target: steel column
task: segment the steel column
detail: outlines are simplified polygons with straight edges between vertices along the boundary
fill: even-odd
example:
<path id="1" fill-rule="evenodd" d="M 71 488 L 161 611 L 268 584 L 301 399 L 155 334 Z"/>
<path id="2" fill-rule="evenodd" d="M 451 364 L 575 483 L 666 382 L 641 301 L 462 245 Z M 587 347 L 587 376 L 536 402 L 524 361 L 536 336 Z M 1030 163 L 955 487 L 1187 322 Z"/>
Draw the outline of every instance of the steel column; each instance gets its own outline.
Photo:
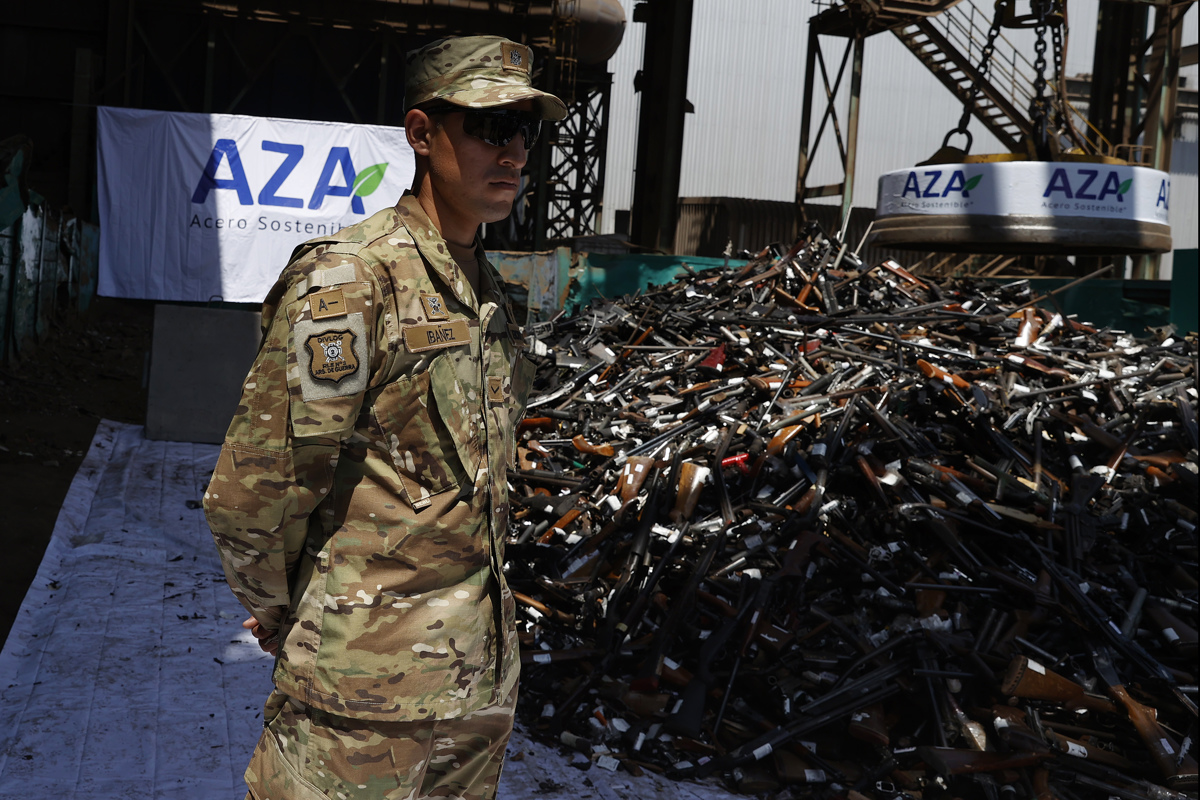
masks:
<path id="1" fill-rule="evenodd" d="M 842 198 L 842 208 L 841 227 L 844 231 L 848 224 L 852 207 L 856 162 L 857 139 L 863 62 L 864 38 L 861 32 L 855 35 L 853 43 L 854 47 L 847 126 L 847 149 L 844 165 L 844 186 Z"/>
<path id="2" fill-rule="evenodd" d="M 818 32 L 810 24 L 806 56 L 805 77 L 802 105 L 802 115 L 798 164 L 795 196 L 797 205 L 802 208 L 805 198 L 805 185 L 810 162 L 809 144 L 812 110 L 813 91 L 815 80 L 816 52 L 819 47 Z"/>
<path id="3" fill-rule="evenodd" d="M 1183 17 L 1187 7 L 1186 3 L 1156 7 L 1149 68 L 1151 89 L 1148 97 L 1143 141 L 1151 147 L 1151 167 L 1166 172 L 1170 171 L 1173 140 L 1175 135 L 1175 121 L 1179 82 L 1180 54 L 1182 50 Z M 1159 278 L 1161 256 L 1155 254 L 1135 259 L 1131 278 L 1142 280 L 1155 280 Z"/>
<path id="4" fill-rule="evenodd" d="M 673 248 L 677 214 L 684 128 L 687 102 L 686 96 L 693 0 L 652 0 L 639 6 L 648 16 L 642 20 L 635 10 L 635 20 L 647 23 L 641 80 L 641 95 L 631 240 L 644 247 L 665 253 Z"/>

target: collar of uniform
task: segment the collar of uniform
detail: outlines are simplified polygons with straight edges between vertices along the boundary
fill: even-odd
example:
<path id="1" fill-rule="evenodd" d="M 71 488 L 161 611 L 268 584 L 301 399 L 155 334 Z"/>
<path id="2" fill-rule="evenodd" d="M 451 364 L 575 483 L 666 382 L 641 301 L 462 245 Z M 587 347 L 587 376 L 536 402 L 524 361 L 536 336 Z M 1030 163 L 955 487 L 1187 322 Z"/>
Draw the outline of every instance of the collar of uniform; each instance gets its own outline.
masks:
<path id="1" fill-rule="evenodd" d="M 401 221 L 412 236 L 418 250 L 451 290 L 459 301 L 478 314 L 479 303 L 466 278 L 453 259 L 444 239 L 414 195 L 407 190 L 395 206 Z M 482 249 L 476 237 L 477 251 L 482 257 Z M 480 273 L 487 259 L 480 257 Z"/>
<path id="2" fill-rule="evenodd" d="M 483 296 L 483 300 L 495 303 L 500 306 L 504 305 L 503 279 L 487 258 L 481 242 L 477 237 L 477 251 L 479 258 L 480 291 Z"/>

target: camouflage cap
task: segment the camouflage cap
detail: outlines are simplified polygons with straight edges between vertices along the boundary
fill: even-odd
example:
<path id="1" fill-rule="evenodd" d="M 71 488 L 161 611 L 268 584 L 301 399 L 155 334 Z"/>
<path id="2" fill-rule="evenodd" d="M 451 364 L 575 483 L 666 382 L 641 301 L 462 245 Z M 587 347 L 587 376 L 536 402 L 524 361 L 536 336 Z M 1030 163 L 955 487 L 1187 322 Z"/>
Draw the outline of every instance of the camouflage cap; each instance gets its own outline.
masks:
<path id="1" fill-rule="evenodd" d="M 441 39 L 406 54 L 405 107 L 406 112 L 415 106 L 435 99 L 456 105 L 473 108 L 487 108 L 506 105 L 525 99 L 533 99 L 534 107 L 543 119 L 560 120 L 566 117 L 566 105 L 557 97 L 533 88 L 531 84 L 532 52 L 527 46 L 496 36 L 473 36 Z"/>

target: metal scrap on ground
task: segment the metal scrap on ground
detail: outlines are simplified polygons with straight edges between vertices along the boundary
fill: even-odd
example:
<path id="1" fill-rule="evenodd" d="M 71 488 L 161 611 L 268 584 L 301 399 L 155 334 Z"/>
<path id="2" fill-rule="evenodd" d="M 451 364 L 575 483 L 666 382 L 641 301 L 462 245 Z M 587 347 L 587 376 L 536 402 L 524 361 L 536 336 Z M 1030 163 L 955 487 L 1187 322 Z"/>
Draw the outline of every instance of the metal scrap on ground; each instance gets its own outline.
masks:
<path id="1" fill-rule="evenodd" d="M 928 282 L 890 261 L 868 270 L 837 241 L 812 229 L 787 254 L 767 250 L 739 271 L 708 270 L 633 298 L 601 304 L 530 330 L 531 356 L 540 363 L 527 417 L 519 427 L 507 572 L 518 603 L 523 669 L 520 713 L 528 726 L 586 755 L 594 767 L 681 777 L 719 775 L 745 794 L 842 797 L 1174 798 L 1196 793 L 1196 740 L 1197 338 L 1162 330 L 1147 338 L 1090 326 L 1037 305 L 1028 283 Z"/>

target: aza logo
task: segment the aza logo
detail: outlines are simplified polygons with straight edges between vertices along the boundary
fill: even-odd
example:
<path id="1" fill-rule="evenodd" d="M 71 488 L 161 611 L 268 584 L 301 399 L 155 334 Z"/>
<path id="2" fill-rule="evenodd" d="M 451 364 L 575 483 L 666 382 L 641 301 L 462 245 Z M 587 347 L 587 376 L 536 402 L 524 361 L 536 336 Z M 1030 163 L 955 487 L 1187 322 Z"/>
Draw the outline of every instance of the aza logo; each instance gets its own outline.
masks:
<path id="1" fill-rule="evenodd" d="M 1133 182 L 1132 178 L 1121 181 L 1117 170 L 1108 170 L 1101 180 L 1101 169 L 1076 169 L 1073 177 L 1065 168 L 1055 168 L 1043 194 L 1043 198 L 1050 198 L 1056 194 L 1061 194 L 1064 198 L 1102 201 L 1113 196 L 1117 202 L 1124 202 L 1124 196 L 1130 189 Z M 1166 207 L 1166 184 L 1164 180 L 1164 191 L 1160 193 L 1160 204 Z"/>
<path id="2" fill-rule="evenodd" d="M 953 193 L 969 198 L 969 192 L 977 187 L 984 176 L 980 174 L 967 178 L 962 170 L 953 170 L 943 185 L 941 180 L 946 170 L 924 170 L 919 179 L 917 171 L 910 171 L 906 179 L 901 198 L 912 196 L 916 198 L 943 198 Z"/>
<path id="3" fill-rule="evenodd" d="M 371 194 L 379 187 L 387 167 L 387 162 L 370 166 L 359 172 L 355 170 L 348 147 L 331 147 L 322 170 L 307 204 L 308 209 L 320 209 L 326 197 L 350 197 L 353 213 L 365 214 L 362 198 Z M 253 205 L 255 201 L 236 142 L 232 139 L 218 139 L 208 159 L 192 197 L 192 203 L 203 204 L 213 190 L 234 190 L 241 205 Z M 280 196 L 278 192 L 304 156 L 304 145 L 263 140 L 261 150 L 284 155 L 283 160 L 256 196 L 259 205 L 301 209 L 305 204 L 304 198 Z M 217 172 L 223 160 L 227 165 L 230 178 L 217 178 Z M 334 174 L 340 171 L 343 183 L 334 185 Z"/>

